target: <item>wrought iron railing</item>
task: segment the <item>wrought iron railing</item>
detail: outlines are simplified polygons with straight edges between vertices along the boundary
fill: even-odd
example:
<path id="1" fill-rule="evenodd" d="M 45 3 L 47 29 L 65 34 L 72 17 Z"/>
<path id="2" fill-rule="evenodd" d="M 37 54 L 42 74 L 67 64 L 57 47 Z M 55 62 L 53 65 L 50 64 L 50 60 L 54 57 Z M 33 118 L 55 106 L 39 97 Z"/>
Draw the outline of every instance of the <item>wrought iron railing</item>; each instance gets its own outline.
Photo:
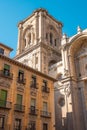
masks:
<path id="1" fill-rule="evenodd" d="M 25 84 L 26 83 L 26 79 L 22 78 L 24 79 L 20 79 L 18 76 L 17 78 L 17 82 L 21 84 Z"/>
<path id="2" fill-rule="evenodd" d="M 30 88 L 38 89 L 38 83 L 31 81 L 30 86 Z"/>
<path id="3" fill-rule="evenodd" d="M 16 104 L 14 106 L 14 110 L 17 111 L 24 112 L 25 110 L 25 106 L 24 105 Z"/>
<path id="4" fill-rule="evenodd" d="M 50 91 L 50 89 L 46 86 L 42 86 L 42 91 L 46 93 L 49 93 Z"/>
<path id="5" fill-rule="evenodd" d="M 0 76 L 3 77 L 11 79 L 13 79 L 13 74 L 9 72 L 3 71 L 5 70 L 0 70 Z"/>
<path id="6" fill-rule="evenodd" d="M 40 111 L 41 116 L 44 117 L 51 118 L 51 113 L 47 111 Z"/>
<path id="7" fill-rule="evenodd" d="M 29 114 L 32 115 L 38 115 L 38 109 L 37 109 L 33 106 L 32 105 L 29 109 Z"/>
<path id="8" fill-rule="evenodd" d="M 4 108 L 11 109 L 12 105 L 12 103 L 8 101 L 0 100 L 0 108 Z"/>

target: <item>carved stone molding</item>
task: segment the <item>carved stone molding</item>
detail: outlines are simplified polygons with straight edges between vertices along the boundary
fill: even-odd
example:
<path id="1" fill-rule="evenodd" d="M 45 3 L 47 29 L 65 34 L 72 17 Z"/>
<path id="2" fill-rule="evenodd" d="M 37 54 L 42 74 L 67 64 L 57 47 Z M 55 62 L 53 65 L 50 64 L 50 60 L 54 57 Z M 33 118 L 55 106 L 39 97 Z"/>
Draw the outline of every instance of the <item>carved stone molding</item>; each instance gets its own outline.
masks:
<path id="1" fill-rule="evenodd" d="M 21 92 L 24 92 L 24 87 L 26 87 L 22 84 L 18 84 L 17 82 L 17 90 Z"/>
<path id="2" fill-rule="evenodd" d="M 43 98 L 46 100 L 48 100 L 49 94 L 48 93 L 44 93 L 43 91 L 42 95 L 42 99 Z"/>
<path id="3" fill-rule="evenodd" d="M 11 81 L 8 80 L 3 78 L 0 78 L 0 86 L 8 88 L 10 88 Z"/>
<path id="4" fill-rule="evenodd" d="M 31 95 L 36 97 L 37 95 L 37 90 L 32 88 L 30 92 Z"/>

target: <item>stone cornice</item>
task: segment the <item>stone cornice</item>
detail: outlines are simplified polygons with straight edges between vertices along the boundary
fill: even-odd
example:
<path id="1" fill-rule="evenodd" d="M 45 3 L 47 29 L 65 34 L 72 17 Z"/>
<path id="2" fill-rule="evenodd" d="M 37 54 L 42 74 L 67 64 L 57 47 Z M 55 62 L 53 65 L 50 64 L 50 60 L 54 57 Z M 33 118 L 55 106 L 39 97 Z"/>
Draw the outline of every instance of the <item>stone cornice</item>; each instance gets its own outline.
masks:
<path id="1" fill-rule="evenodd" d="M 63 28 L 63 26 L 62 22 L 58 21 L 52 16 L 49 14 L 48 14 L 47 10 L 43 9 L 44 8 L 40 8 L 36 10 L 35 10 L 32 15 L 29 16 L 29 17 L 22 21 L 18 23 L 18 27 L 21 23 L 22 24 L 35 15 L 36 11 L 37 13 L 42 12 L 46 12 L 47 16 L 49 17 L 58 24 L 60 24 Z"/>
<path id="2" fill-rule="evenodd" d="M 8 46 L 3 44 L 3 43 L 0 42 L 0 45 L 10 50 L 11 52 L 13 49 L 9 47 Z"/>
<path id="3" fill-rule="evenodd" d="M 31 48 L 26 49 L 21 53 L 13 58 L 15 60 L 20 58 L 24 56 L 34 50 L 40 46 L 40 44 L 36 44 L 36 45 L 29 47 Z"/>
<path id="4" fill-rule="evenodd" d="M 51 77 L 50 76 L 43 73 L 32 68 L 26 65 L 24 65 L 24 64 L 14 60 L 5 56 L 0 54 L 0 59 L 10 62 L 10 63 L 18 66 L 30 71 L 30 72 L 34 72 L 32 73 L 37 74 L 43 76 L 43 77 L 53 81 L 54 82 L 58 81 L 57 80 Z"/>

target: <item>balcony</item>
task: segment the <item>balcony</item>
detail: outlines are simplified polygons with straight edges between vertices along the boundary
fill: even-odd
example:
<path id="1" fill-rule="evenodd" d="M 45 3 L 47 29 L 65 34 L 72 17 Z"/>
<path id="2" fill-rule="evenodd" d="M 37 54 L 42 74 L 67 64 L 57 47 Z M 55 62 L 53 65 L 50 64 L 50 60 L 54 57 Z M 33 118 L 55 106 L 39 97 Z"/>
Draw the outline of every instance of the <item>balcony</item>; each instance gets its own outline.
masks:
<path id="1" fill-rule="evenodd" d="M 38 83 L 31 81 L 30 86 L 30 88 L 38 89 Z"/>
<path id="2" fill-rule="evenodd" d="M 41 113 L 40 111 L 41 117 L 50 118 L 51 118 L 51 113 L 47 111 L 41 111 Z"/>
<path id="3" fill-rule="evenodd" d="M 42 86 L 42 92 L 49 93 L 50 91 L 50 89 L 46 86 Z"/>
<path id="4" fill-rule="evenodd" d="M 29 110 L 29 114 L 32 115 L 37 116 L 38 112 L 38 110 L 33 106 L 31 106 Z"/>
<path id="5" fill-rule="evenodd" d="M 14 110 L 20 112 L 24 112 L 25 110 L 25 106 L 24 105 L 16 104 L 14 106 Z"/>
<path id="6" fill-rule="evenodd" d="M 8 101 L 0 100 L 0 108 L 9 109 L 11 109 L 12 105 L 12 103 Z"/>
<path id="7" fill-rule="evenodd" d="M 4 77 L 9 79 L 13 79 L 13 74 L 5 70 L 4 72 L 4 70 L 0 70 L 0 77 Z"/>
<path id="8" fill-rule="evenodd" d="M 21 84 L 25 84 L 26 83 L 26 79 L 20 79 L 18 76 L 17 78 L 17 82 Z"/>

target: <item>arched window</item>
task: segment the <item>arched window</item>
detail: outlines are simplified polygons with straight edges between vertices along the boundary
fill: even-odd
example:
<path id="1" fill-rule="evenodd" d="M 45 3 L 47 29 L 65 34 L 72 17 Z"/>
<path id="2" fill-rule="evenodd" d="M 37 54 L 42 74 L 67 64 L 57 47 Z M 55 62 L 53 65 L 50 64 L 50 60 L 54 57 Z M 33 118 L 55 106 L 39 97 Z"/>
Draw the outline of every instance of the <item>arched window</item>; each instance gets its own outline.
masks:
<path id="1" fill-rule="evenodd" d="M 53 42 L 53 35 L 54 34 L 50 33 L 50 43 L 52 46 Z"/>
<path id="2" fill-rule="evenodd" d="M 57 39 L 54 40 L 55 46 L 57 45 Z"/>
<path id="3" fill-rule="evenodd" d="M 46 33 L 46 40 L 48 40 L 48 33 Z"/>
<path id="4" fill-rule="evenodd" d="M 32 43 L 31 42 L 31 33 L 29 33 L 29 39 L 28 44 Z"/>

